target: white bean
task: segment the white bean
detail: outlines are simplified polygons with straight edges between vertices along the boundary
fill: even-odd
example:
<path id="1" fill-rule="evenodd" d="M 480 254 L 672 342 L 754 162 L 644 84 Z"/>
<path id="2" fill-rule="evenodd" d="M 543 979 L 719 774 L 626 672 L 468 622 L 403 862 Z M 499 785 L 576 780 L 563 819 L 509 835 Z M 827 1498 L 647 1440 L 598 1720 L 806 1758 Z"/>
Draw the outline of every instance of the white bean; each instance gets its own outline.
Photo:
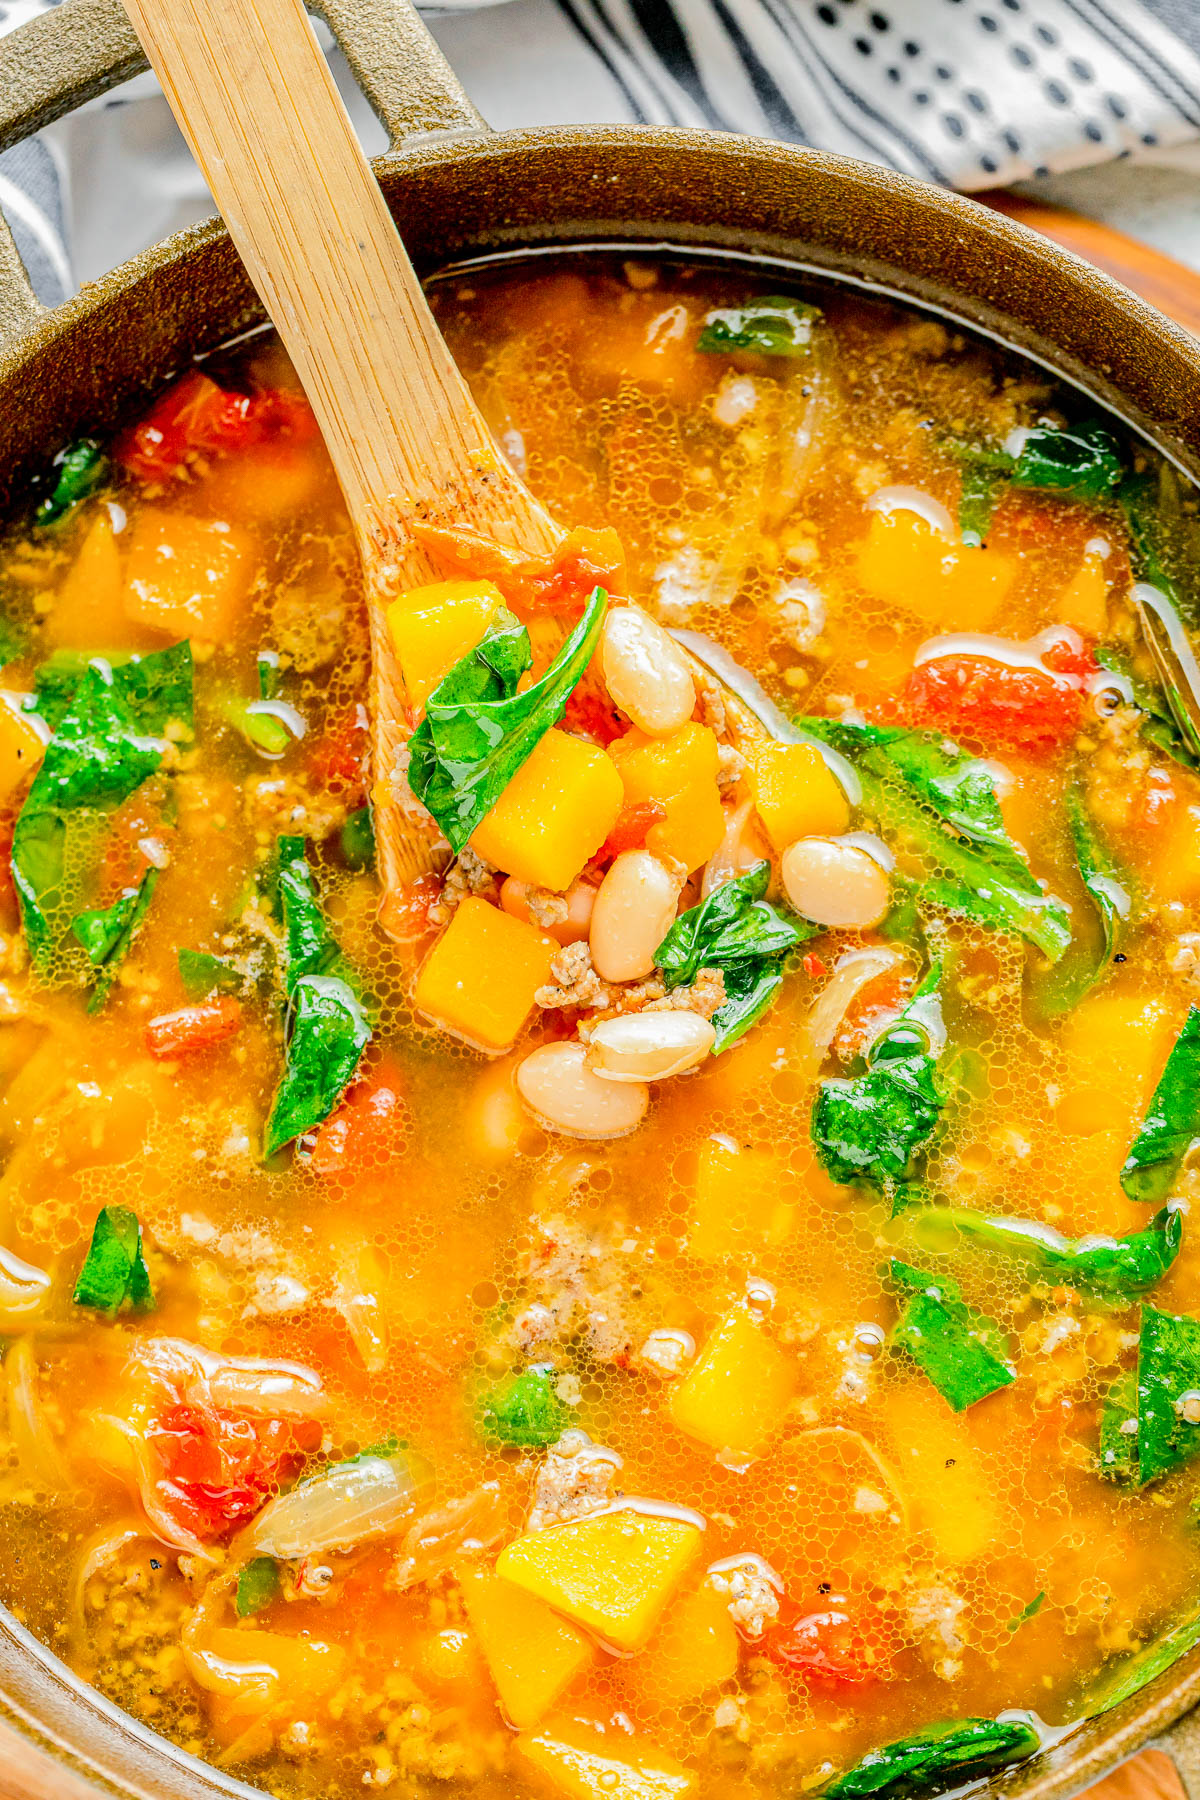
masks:
<path id="1" fill-rule="evenodd" d="M 577 1041 L 543 1045 L 526 1057 L 516 1070 L 516 1086 L 525 1105 L 546 1129 L 567 1136 L 596 1140 L 614 1139 L 629 1134 L 642 1122 L 649 1105 L 649 1091 L 643 1083 L 620 1084 L 600 1079 L 586 1064 L 586 1047 Z"/>
<path id="2" fill-rule="evenodd" d="M 801 839 L 789 846 L 782 856 L 782 879 L 790 904 L 804 917 L 823 926 L 865 930 L 878 925 L 890 906 L 890 884 L 887 872 L 862 848 L 832 839 L 814 837 Z"/>
<path id="3" fill-rule="evenodd" d="M 625 1083 L 667 1079 L 697 1066 L 710 1052 L 717 1036 L 711 1022 L 700 1014 L 680 1009 L 620 1015 L 604 1020 L 591 1030 L 587 1059 L 588 1066 L 605 1081 Z"/>
<path id="4" fill-rule="evenodd" d="M 592 910 L 589 938 L 593 966 L 603 981 L 620 982 L 645 978 L 654 967 L 654 953 L 675 920 L 680 889 L 678 880 L 658 859 L 645 850 L 630 850 L 617 855 L 601 883 Z"/>
<path id="5" fill-rule="evenodd" d="M 684 726 L 695 708 L 695 688 L 686 657 L 677 644 L 659 624 L 638 607 L 629 605 L 610 609 L 604 625 L 600 651 L 601 667 L 608 691 L 618 707 L 628 715 L 636 726 L 652 736 L 666 736 Z"/>

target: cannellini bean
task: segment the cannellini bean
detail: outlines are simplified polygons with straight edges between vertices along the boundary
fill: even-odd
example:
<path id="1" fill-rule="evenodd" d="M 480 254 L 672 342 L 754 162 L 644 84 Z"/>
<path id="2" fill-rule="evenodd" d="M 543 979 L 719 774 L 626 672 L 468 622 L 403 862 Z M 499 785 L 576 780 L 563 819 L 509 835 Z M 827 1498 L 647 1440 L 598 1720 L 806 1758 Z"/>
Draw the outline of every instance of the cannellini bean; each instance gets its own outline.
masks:
<path id="1" fill-rule="evenodd" d="M 868 929 L 880 923 L 890 906 L 890 884 L 887 872 L 862 848 L 833 839 L 814 837 L 797 840 L 782 856 L 782 877 L 788 899 L 798 913 L 820 925 L 853 929 Z"/>
<path id="2" fill-rule="evenodd" d="M 684 653 L 666 631 L 642 609 L 629 605 L 612 609 L 605 620 L 600 651 L 602 675 L 612 698 L 640 729 L 654 736 L 668 735 L 686 724 L 695 707 L 695 687 Z"/>
<path id="3" fill-rule="evenodd" d="M 679 1010 L 620 1015 L 598 1023 L 591 1032 L 587 1058 L 588 1067 L 605 1081 L 626 1083 L 667 1079 L 697 1066 L 711 1051 L 717 1033 L 709 1020 L 698 1013 Z"/>
<path id="4" fill-rule="evenodd" d="M 538 918 L 535 908 L 530 906 L 531 885 L 510 876 L 502 884 L 499 897 L 502 908 L 512 916 L 535 926 L 563 946 L 587 938 L 597 889 L 594 884 L 578 879 L 561 895 L 567 910 L 562 919 Z"/>
<path id="5" fill-rule="evenodd" d="M 595 896 L 589 938 L 593 966 L 603 981 L 620 982 L 645 978 L 653 968 L 655 951 L 675 921 L 680 889 L 678 880 L 656 857 L 644 850 L 630 850 L 615 857 Z"/>
<path id="6" fill-rule="evenodd" d="M 619 1138 L 633 1131 L 644 1119 L 650 1101 L 647 1087 L 639 1082 L 622 1084 L 602 1079 L 587 1066 L 585 1045 L 575 1041 L 545 1045 L 534 1051 L 518 1066 L 515 1079 L 518 1091 L 526 1106 L 548 1130 L 568 1136 L 597 1140 Z"/>

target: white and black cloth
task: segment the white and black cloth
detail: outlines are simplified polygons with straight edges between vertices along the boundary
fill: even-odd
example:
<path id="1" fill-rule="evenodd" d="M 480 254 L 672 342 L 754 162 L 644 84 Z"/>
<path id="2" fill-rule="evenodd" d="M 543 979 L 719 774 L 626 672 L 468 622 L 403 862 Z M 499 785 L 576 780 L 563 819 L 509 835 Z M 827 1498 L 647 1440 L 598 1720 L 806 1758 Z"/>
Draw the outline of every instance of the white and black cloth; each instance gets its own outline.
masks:
<path id="1" fill-rule="evenodd" d="M 443 0 L 429 9 L 430 23 L 477 104 L 496 126 L 575 122 L 642 122 L 750 133 L 831 149 L 968 191 L 1200 141 L 1200 0 Z M 73 267 L 91 275 L 212 207 L 160 97 L 148 76 L 0 158 L 0 200 L 43 298 L 53 302 L 70 289 Z M 0 30 L 11 29 L 55 0 L 0 0 Z M 369 142 L 372 130 L 359 96 L 347 96 Z"/>

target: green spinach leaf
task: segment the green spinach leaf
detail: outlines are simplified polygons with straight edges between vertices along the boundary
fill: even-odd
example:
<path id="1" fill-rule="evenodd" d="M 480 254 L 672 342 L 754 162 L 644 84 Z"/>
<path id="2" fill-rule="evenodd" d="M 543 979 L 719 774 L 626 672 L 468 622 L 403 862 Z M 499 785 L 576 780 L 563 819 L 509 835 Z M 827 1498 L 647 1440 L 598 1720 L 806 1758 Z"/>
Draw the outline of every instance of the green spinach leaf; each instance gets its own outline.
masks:
<path id="1" fill-rule="evenodd" d="M 559 720 L 597 645 L 607 605 L 606 591 L 598 587 L 591 594 L 583 614 L 547 671 L 525 691 L 517 692 L 517 683 L 533 661 L 528 633 L 510 614 L 446 675 L 429 696 L 424 717 L 410 740 L 409 786 L 427 808 L 458 853 L 547 731 Z"/>
<path id="2" fill-rule="evenodd" d="M 234 963 L 208 952 L 181 947 L 176 955 L 181 979 L 189 999 L 202 1000 L 214 993 L 239 994 L 247 984 L 242 972 Z"/>
<path id="3" fill-rule="evenodd" d="M 135 1214 L 123 1206 L 106 1206 L 101 1209 L 96 1219 L 88 1252 L 79 1273 L 73 1293 L 74 1304 L 114 1315 L 125 1301 L 135 1310 L 153 1309 L 154 1299 L 143 1247 L 141 1226 Z"/>
<path id="4" fill-rule="evenodd" d="M 941 966 L 935 964 L 903 1011 L 870 1044 L 862 1072 L 845 1077 L 830 1077 L 820 1081 L 812 1113 L 812 1135 L 820 1163 L 836 1182 L 864 1181 L 895 1202 L 904 1184 L 913 1177 L 915 1156 L 931 1141 L 949 1097 L 938 1070 L 939 1052 L 933 1037 L 941 1032 L 940 1003 L 935 993 Z"/>
<path id="5" fill-rule="evenodd" d="M 966 1305 L 956 1284 L 947 1278 L 932 1276 L 894 1258 L 889 1265 L 890 1278 L 908 1295 L 890 1338 L 891 1345 L 907 1352 L 957 1413 L 1010 1384 L 1016 1376 L 1004 1335 L 994 1322 Z"/>
<path id="6" fill-rule="evenodd" d="M 1142 680 L 1134 671 L 1131 661 L 1118 649 L 1110 645 L 1098 645 L 1095 650 L 1096 660 L 1104 667 L 1129 683 L 1133 706 L 1143 714 L 1141 733 L 1143 738 L 1184 767 L 1193 771 L 1200 769 L 1200 758 L 1192 750 L 1172 714 L 1168 700 L 1160 685 Z"/>
<path id="7" fill-rule="evenodd" d="M 910 1216 L 914 1237 L 929 1251 L 945 1246 L 944 1239 L 956 1237 L 1028 1264 L 1042 1276 L 1105 1298 L 1124 1299 L 1142 1294 L 1163 1277 L 1175 1261 L 1181 1247 L 1183 1215 L 1179 1209 L 1163 1208 L 1146 1227 L 1119 1237 L 1096 1234 L 1072 1240 L 1040 1222 L 991 1216 L 963 1209 L 924 1206 L 913 1210 Z"/>
<path id="8" fill-rule="evenodd" d="M 262 1610 L 279 1596 L 281 1586 L 278 1565 L 273 1558 L 263 1555 L 254 1558 L 242 1567 L 238 1574 L 235 1595 L 235 1611 L 238 1618 L 250 1617 Z"/>
<path id="9" fill-rule="evenodd" d="M 354 1074 L 373 1033 L 357 997 L 345 981 L 336 977 L 305 974 L 293 985 L 285 1068 L 267 1124 L 264 1155 L 269 1158 L 299 1136 L 321 1124 L 333 1111 Z"/>
<path id="10" fill-rule="evenodd" d="M 1104 425 L 1095 421 L 1071 428 L 1036 427 L 1026 433 L 1013 467 L 1012 482 L 1017 487 L 1052 491 L 1077 500 L 1096 502 L 1113 492 L 1125 478 L 1125 467 L 1120 445 Z"/>
<path id="11" fill-rule="evenodd" d="M 825 1800 L 859 1800 L 866 1795 L 895 1800 L 955 1787 L 1029 1757 L 1040 1748 L 1041 1737 L 1033 1723 L 1014 1715 L 1002 1720 L 978 1717 L 938 1724 L 868 1752 L 854 1767 L 837 1777 L 821 1791 Z"/>
<path id="12" fill-rule="evenodd" d="M 1121 1171 L 1121 1185 L 1130 1200 L 1159 1204 L 1170 1194 L 1188 1150 L 1200 1137 L 1200 1007 L 1193 1004 L 1165 1065 L 1144 1120 Z"/>
<path id="13" fill-rule="evenodd" d="M 655 962 L 669 990 L 693 982 L 703 967 L 719 969 L 725 981 L 726 1001 L 712 1017 L 717 1036 L 713 1053 L 721 1052 L 740 1037 L 771 1003 L 782 981 L 782 959 L 792 948 L 815 934 L 815 928 L 802 921 L 787 919 L 764 898 L 771 874 L 771 864 L 763 859 L 744 874 L 721 884 L 704 901 L 682 913 L 655 952 Z"/>
<path id="14" fill-rule="evenodd" d="M 707 313 L 696 346 L 699 351 L 709 353 L 751 352 L 764 355 L 791 358 L 806 357 L 810 351 L 813 329 L 823 316 L 818 308 L 791 297 L 772 295 L 749 301 L 738 307 L 716 309 Z"/>
<path id="15" fill-rule="evenodd" d="M 486 1395 L 481 1411 L 480 1420 L 483 1435 L 494 1442 L 524 1448 L 545 1447 L 557 1441 L 568 1423 L 568 1412 L 554 1390 L 555 1372 L 529 1368 L 505 1382 Z"/>
<path id="16" fill-rule="evenodd" d="M 1038 1593 L 1022 1610 L 1016 1618 L 1008 1622 L 1007 1629 L 1010 1633 L 1015 1633 L 1024 1624 L 1036 1616 L 1041 1610 L 1047 1598 L 1045 1590 Z"/>
<path id="17" fill-rule="evenodd" d="M 49 495 L 38 504 L 35 513 L 35 525 L 43 528 L 62 520 L 83 500 L 98 489 L 108 477 L 110 464 L 98 441 L 84 436 L 63 451 L 55 460 L 53 467 L 57 472 L 54 486 Z"/>
<path id="18" fill-rule="evenodd" d="M 1200 1449 L 1200 1322 L 1188 1315 L 1171 1315 L 1146 1304 L 1142 1309 L 1137 1371 L 1137 1415 L 1136 1452 L 1138 1483 L 1144 1485 L 1193 1457 Z"/>
<path id="19" fill-rule="evenodd" d="M 1137 1440 L 1138 1386 L 1136 1370 L 1131 1370 L 1121 1374 L 1110 1387 L 1102 1405 L 1100 1427 L 1099 1473 L 1106 1479 L 1122 1483 L 1137 1481 Z"/>
<path id="20" fill-rule="evenodd" d="M 88 1004 L 88 1014 L 97 1013 L 107 998 L 121 965 L 138 935 L 153 896 L 159 872 L 155 867 L 148 867 L 136 887 L 125 889 L 115 902 L 107 908 L 82 911 L 73 919 L 71 929 L 85 950 L 89 961 L 96 973 L 96 983 Z"/>
<path id="21" fill-rule="evenodd" d="M 1092 1717 L 1109 1711 L 1139 1692 L 1200 1643 L 1200 1610 L 1127 1659 L 1111 1674 L 1105 1676 L 1085 1693 L 1082 1716 Z"/>
<path id="22" fill-rule="evenodd" d="M 340 845 L 343 856 L 350 867 L 357 870 L 374 868 L 376 858 L 376 844 L 372 811 L 370 806 L 366 805 L 350 814 L 343 825 L 340 836 Z"/>
<path id="23" fill-rule="evenodd" d="M 1045 893 L 1005 829 L 992 780 L 984 764 L 944 738 L 897 728 L 853 724 L 810 716 L 800 721 L 804 729 L 848 758 L 862 781 L 864 809 L 875 817 L 886 835 L 917 856 L 926 869 L 918 888 L 919 900 L 961 912 L 989 928 L 1024 936 L 1052 962 L 1059 961 L 1071 940 L 1069 910 L 1058 897 Z"/>
<path id="24" fill-rule="evenodd" d="M 1052 1016 L 1071 1011 L 1089 993 L 1106 980 L 1125 941 L 1132 905 L 1130 881 L 1112 854 L 1086 808 L 1078 784 L 1067 788 L 1064 804 L 1079 874 L 1096 910 L 1101 928 L 1101 941 L 1097 950 L 1076 937 L 1039 995 L 1040 1010 Z"/>
<path id="25" fill-rule="evenodd" d="M 112 666 L 96 658 L 83 671 L 36 774 L 17 822 L 12 849 L 12 870 L 32 959 L 41 975 L 51 974 L 64 935 L 76 913 L 109 816 L 147 779 L 161 768 L 166 753 L 165 732 L 174 724 L 190 729 L 192 718 L 192 660 L 188 643 Z"/>

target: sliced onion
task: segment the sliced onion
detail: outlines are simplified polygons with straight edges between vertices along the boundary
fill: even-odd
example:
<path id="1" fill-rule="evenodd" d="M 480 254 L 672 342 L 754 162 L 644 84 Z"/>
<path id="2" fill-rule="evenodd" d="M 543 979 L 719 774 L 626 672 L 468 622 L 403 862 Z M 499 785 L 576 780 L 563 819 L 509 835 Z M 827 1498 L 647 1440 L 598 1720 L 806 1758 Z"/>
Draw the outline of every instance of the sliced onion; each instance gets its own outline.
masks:
<path id="1" fill-rule="evenodd" d="M 278 1671 L 266 1662 L 235 1662 L 205 1647 L 203 1640 L 217 1625 L 237 1578 L 237 1570 L 231 1570 L 210 1582 L 180 1634 L 182 1658 L 189 1674 L 200 1688 L 233 1700 L 246 1700 L 264 1708 L 278 1698 L 281 1684 Z"/>
<path id="2" fill-rule="evenodd" d="M 909 485 L 891 485 L 878 490 L 866 501 L 866 510 L 888 516 L 897 511 L 906 511 L 920 518 L 939 534 L 954 542 L 958 541 L 959 535 L 948 509 L 933 496 L 925 491 Z"/>
<path id="3" fill-rule="evenodd" d="M 393 1574 L 393 1583 L 400 1592 L 420 1583 L 432 1583 L 442 1578 L 464 1554 L 477 1555 L 496 1548 L 508 1533 L 508 1504 L 500 1484 L 492 1480 L 421 1515 L 406 1532 Z"/>
<path id="4" fill-rule="evenodd" d="M 411 1517 L 416 1484 L 407 1458 L 402 1455 L 386 1457 L 366 1455 L 304 1482 L 265 1506 L 239 1541 L 239 1553 L 246 1557 L 263 1553 L 284 1562 L 335 1549 L 344 1550 L 394 1532 Z"/>
<path id="5" fill-rule="evenodd" d="M 220 1553 L 213 1551 L 180 1524 L 167 1507 L 162 1491 L 163 1486 L 169 1490 L 170 1484 L 162 1481 L 142 1432 L 130 1420 L 111 1414 L 95 1415 L 97 1423 L 108 1427 L 122 1439 L 128 1448 L 136 1496 L 142 1507 L 151 1534 L 163 1544 L 213 1566 L 220 1562 Z M 128 1481 L 129 1468 L 115 1470 Z"/>
<path id="6" fill-rule="evenodd" d="M 181 1392 L 187 1401 L 241 1412 L 248 1415 L 285 1419 L 309 1419 L 322 1416 L 330 1408 L 320 1377 L 306 1366 L 283 1360 L 223 1356 L 182 1339 L 153 1337 L 138 1341 L 130 1357 L 134 1370 Z"/>
<path id="7" fill-rule="evenodd" d="M 831 979 L 818 997 L 811 1010 L 807 1022 L 807 1030 L 813 1045 L 821 1051 L 827 1051 L 849 1006 L 861 989 L 877 976 L 905 961 L 901 953 L 890 946 L 877 945 L 847 952 L 838 960 Z"/>
<path id="8" fill-rule="evenodd" d="M 75 1571 L 72 1592 L 73 1609 L 79 1624 L 85 1623 L 87 1585 L 95 1574 L 105 1567 L 130 1543 L 136 1541 L 155 1541 L 142 1521 L 126 1520 L 105 1527 L 91 1538 L 84 1547 Z"/>
<path id="9" fill-rule="evenodd" d="M 24 1261 L 8 1250 L 0 1247 L 0 1331 L 6 1334 L 21 1331 L 41 1309 L 49 1294 L 52 1279 L 44 1271 Z"/>
<path id="10" fill-rule="evenodd" d="M 18 1338 L 9 1348 L 3 1361 L 7 1398 L 9 1429 L 22 1471 L 34 1483 L 54 1494 L 67 1493 L 74 1485 L 65 1461 L 48 1421 L 37 1390 L 38 1372 L 32 1336 L 26 1335 Z"/>
<path id="11" fill-rule="evenodd" d="M 704 899 L 723 883 L 742 874 L 769 855 L 752 801 L 748 799 L 727 813 L 724 837 L 720 845 L 705 867 L 701 892 Z"/>

